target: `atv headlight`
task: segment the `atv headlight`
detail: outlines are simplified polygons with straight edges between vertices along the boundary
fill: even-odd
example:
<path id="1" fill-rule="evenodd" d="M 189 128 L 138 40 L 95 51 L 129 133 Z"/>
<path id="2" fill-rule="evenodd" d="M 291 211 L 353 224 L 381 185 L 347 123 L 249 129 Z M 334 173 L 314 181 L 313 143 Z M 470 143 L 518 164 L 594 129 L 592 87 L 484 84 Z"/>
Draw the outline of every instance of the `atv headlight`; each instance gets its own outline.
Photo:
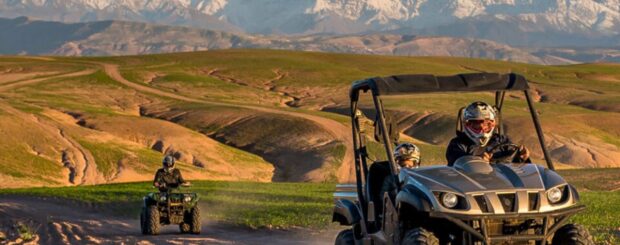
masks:
<path id="1" fill-rule="evenodd" d="M 167 200 L 166 196 L 161 196 L 160 199 L 161 202 L 165 202 Z"/>
<path id="2" fill-rule="evenodd" d="M 458 196 L 452 193 L 442 193 L 440 196 L 441 201 L 444 206 L 448 208 L 455 208 L 458 203 Z"/>
<path id="3" fill-rule="evenodd" d="M 191 196 L 185 196 L 183 200 L 185 201 L 183 202 L 189 202 L 193 199 L 192 198 Z"/>
<path id="4" fill-rule="evenodd" d="M 553 188 L 552 188 L 547 191 L 547 197 L 550 203 L 553 204 L 557 203 L 562 199 L 563 193 L 562 189 L 559 187 L 555 187 Z"/>

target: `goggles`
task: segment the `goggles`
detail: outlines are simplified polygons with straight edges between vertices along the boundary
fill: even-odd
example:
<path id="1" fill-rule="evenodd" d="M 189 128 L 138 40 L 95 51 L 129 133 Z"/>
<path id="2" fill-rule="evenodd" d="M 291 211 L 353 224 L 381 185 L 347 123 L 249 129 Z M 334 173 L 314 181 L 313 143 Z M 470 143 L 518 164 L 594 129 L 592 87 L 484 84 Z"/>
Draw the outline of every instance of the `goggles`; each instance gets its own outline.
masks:
<path id="1" fill-rule="evenodd" d="M 491 132 L 495 127 L 495 122 L 496 121 L 487 119 L 485 120 L 469 120 L 465 122 L 465 126 L 474 133 L 478 134 Z"/>

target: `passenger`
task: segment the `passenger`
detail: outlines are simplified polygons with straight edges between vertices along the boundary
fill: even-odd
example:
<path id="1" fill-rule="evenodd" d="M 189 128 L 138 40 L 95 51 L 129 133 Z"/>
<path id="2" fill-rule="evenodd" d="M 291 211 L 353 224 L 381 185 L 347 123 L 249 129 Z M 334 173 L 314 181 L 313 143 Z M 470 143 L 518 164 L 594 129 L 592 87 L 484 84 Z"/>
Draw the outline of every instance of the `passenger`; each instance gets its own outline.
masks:
<path id="1" fill-rule="evenodd" d="M 174 168 L 175 162 L 175 158 L 169 155 L 164 157 L 162 161 L 163 167 L 157 170 L 153 183 L 153 185 L 157 188 L 162 192 L 166 191 L 170 188 L 177 188 L 181 185 L 186 185 L 190 183 L 184 180 L 179 169 Z"/>
<path id="2" fill-rule="evenodd" d="M 501 135 L 495 132 L 497 114 L 495 108 L 486 103 L 478 101 L 472 103 L 465 108 L 461 116 L 462 122 L 462 131 L 457 131 L 456 137 L 451 140 L 447 148 L 446 157 L 448 162 L 448 166 L 452 166 L 458 158 L 468 155 L 479 156 L 490 162 L 492 155 L 487 151 L 491 148 L 498 145 L 511 143 L 510 139 L 505 135 Z M 522 145 L 518 150 L 517 161 L 524 162 L 530 162 L 529 155 L 529 150 Z"/>
<path id="3" fill-rule="evenodd" d="M 419 148 L 415 145 L 411 143 L 402 143 L 395 148 L 394 153 L 394 158 L 399 168 L 405 168 L 409 169 L 418 168 L 420 165 L 421 156 Z M 395 191 L 394 187 L 396 187 L 395 182 L 395 178 L 392 176 L 388 176 L 384 179 L 382 187 L 381 193 L 388 192 L 391 196 L 395 196 L 396 193 L 392 193 Z"/>

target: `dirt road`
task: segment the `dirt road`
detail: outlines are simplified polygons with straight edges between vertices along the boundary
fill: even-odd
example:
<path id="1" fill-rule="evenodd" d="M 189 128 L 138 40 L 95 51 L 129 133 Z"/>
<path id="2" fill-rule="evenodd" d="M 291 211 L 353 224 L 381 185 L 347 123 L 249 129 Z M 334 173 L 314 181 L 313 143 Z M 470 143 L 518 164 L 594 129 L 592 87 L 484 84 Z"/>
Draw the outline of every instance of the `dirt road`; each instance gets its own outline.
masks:
<path id="1" fill-rule="evenodd" d="M 0 92 L 3 92 L 12 89 L 29 85 L 52 79 L 67 78 L 82 76 L 91 74 L 97 70 L 91 69 L 85 69 L 87 70 L 83 70 L 64 74 L 58 75 L 48 76 L 40 78 L 30 79 L 15 82 L 7 84 L 2 84 L 0 87 Z"/>
<path id="2" fill-rule="evenodd" d="M 141 235 L 139 225 L 139 219 L 118 218 L 91 207 L 81 207 L 68 201 L 58 200 L 46 200 L 41 198 L 14 196 L 0 196 L 0 226 L 8 235 L 11 226 L 19 222 L 27 224 L 37 231 L 39 244 L 332 244 L 337 231 L 320 232 L 304 230 L 285 231 L 277 230 L 253 230 L 210 223 L 204 219 L 201 235 L 190 235 L 180 234 L 177 226 L 170 225 L 163 228 L 160 235 L 154 236 Z"/>

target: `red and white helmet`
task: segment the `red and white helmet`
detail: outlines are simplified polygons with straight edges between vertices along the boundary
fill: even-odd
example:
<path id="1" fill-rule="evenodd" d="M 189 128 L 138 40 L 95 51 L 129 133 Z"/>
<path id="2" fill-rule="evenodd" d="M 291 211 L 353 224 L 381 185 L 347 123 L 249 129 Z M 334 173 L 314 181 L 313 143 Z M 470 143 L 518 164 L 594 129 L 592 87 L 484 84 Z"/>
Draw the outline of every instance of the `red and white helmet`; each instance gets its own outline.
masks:
<path id="1" fill-rule="evenodd" d="M 477 145 L 481 146 L 485 146 L 489 141 L 494 132 L 496 124 L 496 111 L 494 107 L 484 102 L 477 101 L 470 104 L 463 111 L 462 120 L 464 133 Z"/>

